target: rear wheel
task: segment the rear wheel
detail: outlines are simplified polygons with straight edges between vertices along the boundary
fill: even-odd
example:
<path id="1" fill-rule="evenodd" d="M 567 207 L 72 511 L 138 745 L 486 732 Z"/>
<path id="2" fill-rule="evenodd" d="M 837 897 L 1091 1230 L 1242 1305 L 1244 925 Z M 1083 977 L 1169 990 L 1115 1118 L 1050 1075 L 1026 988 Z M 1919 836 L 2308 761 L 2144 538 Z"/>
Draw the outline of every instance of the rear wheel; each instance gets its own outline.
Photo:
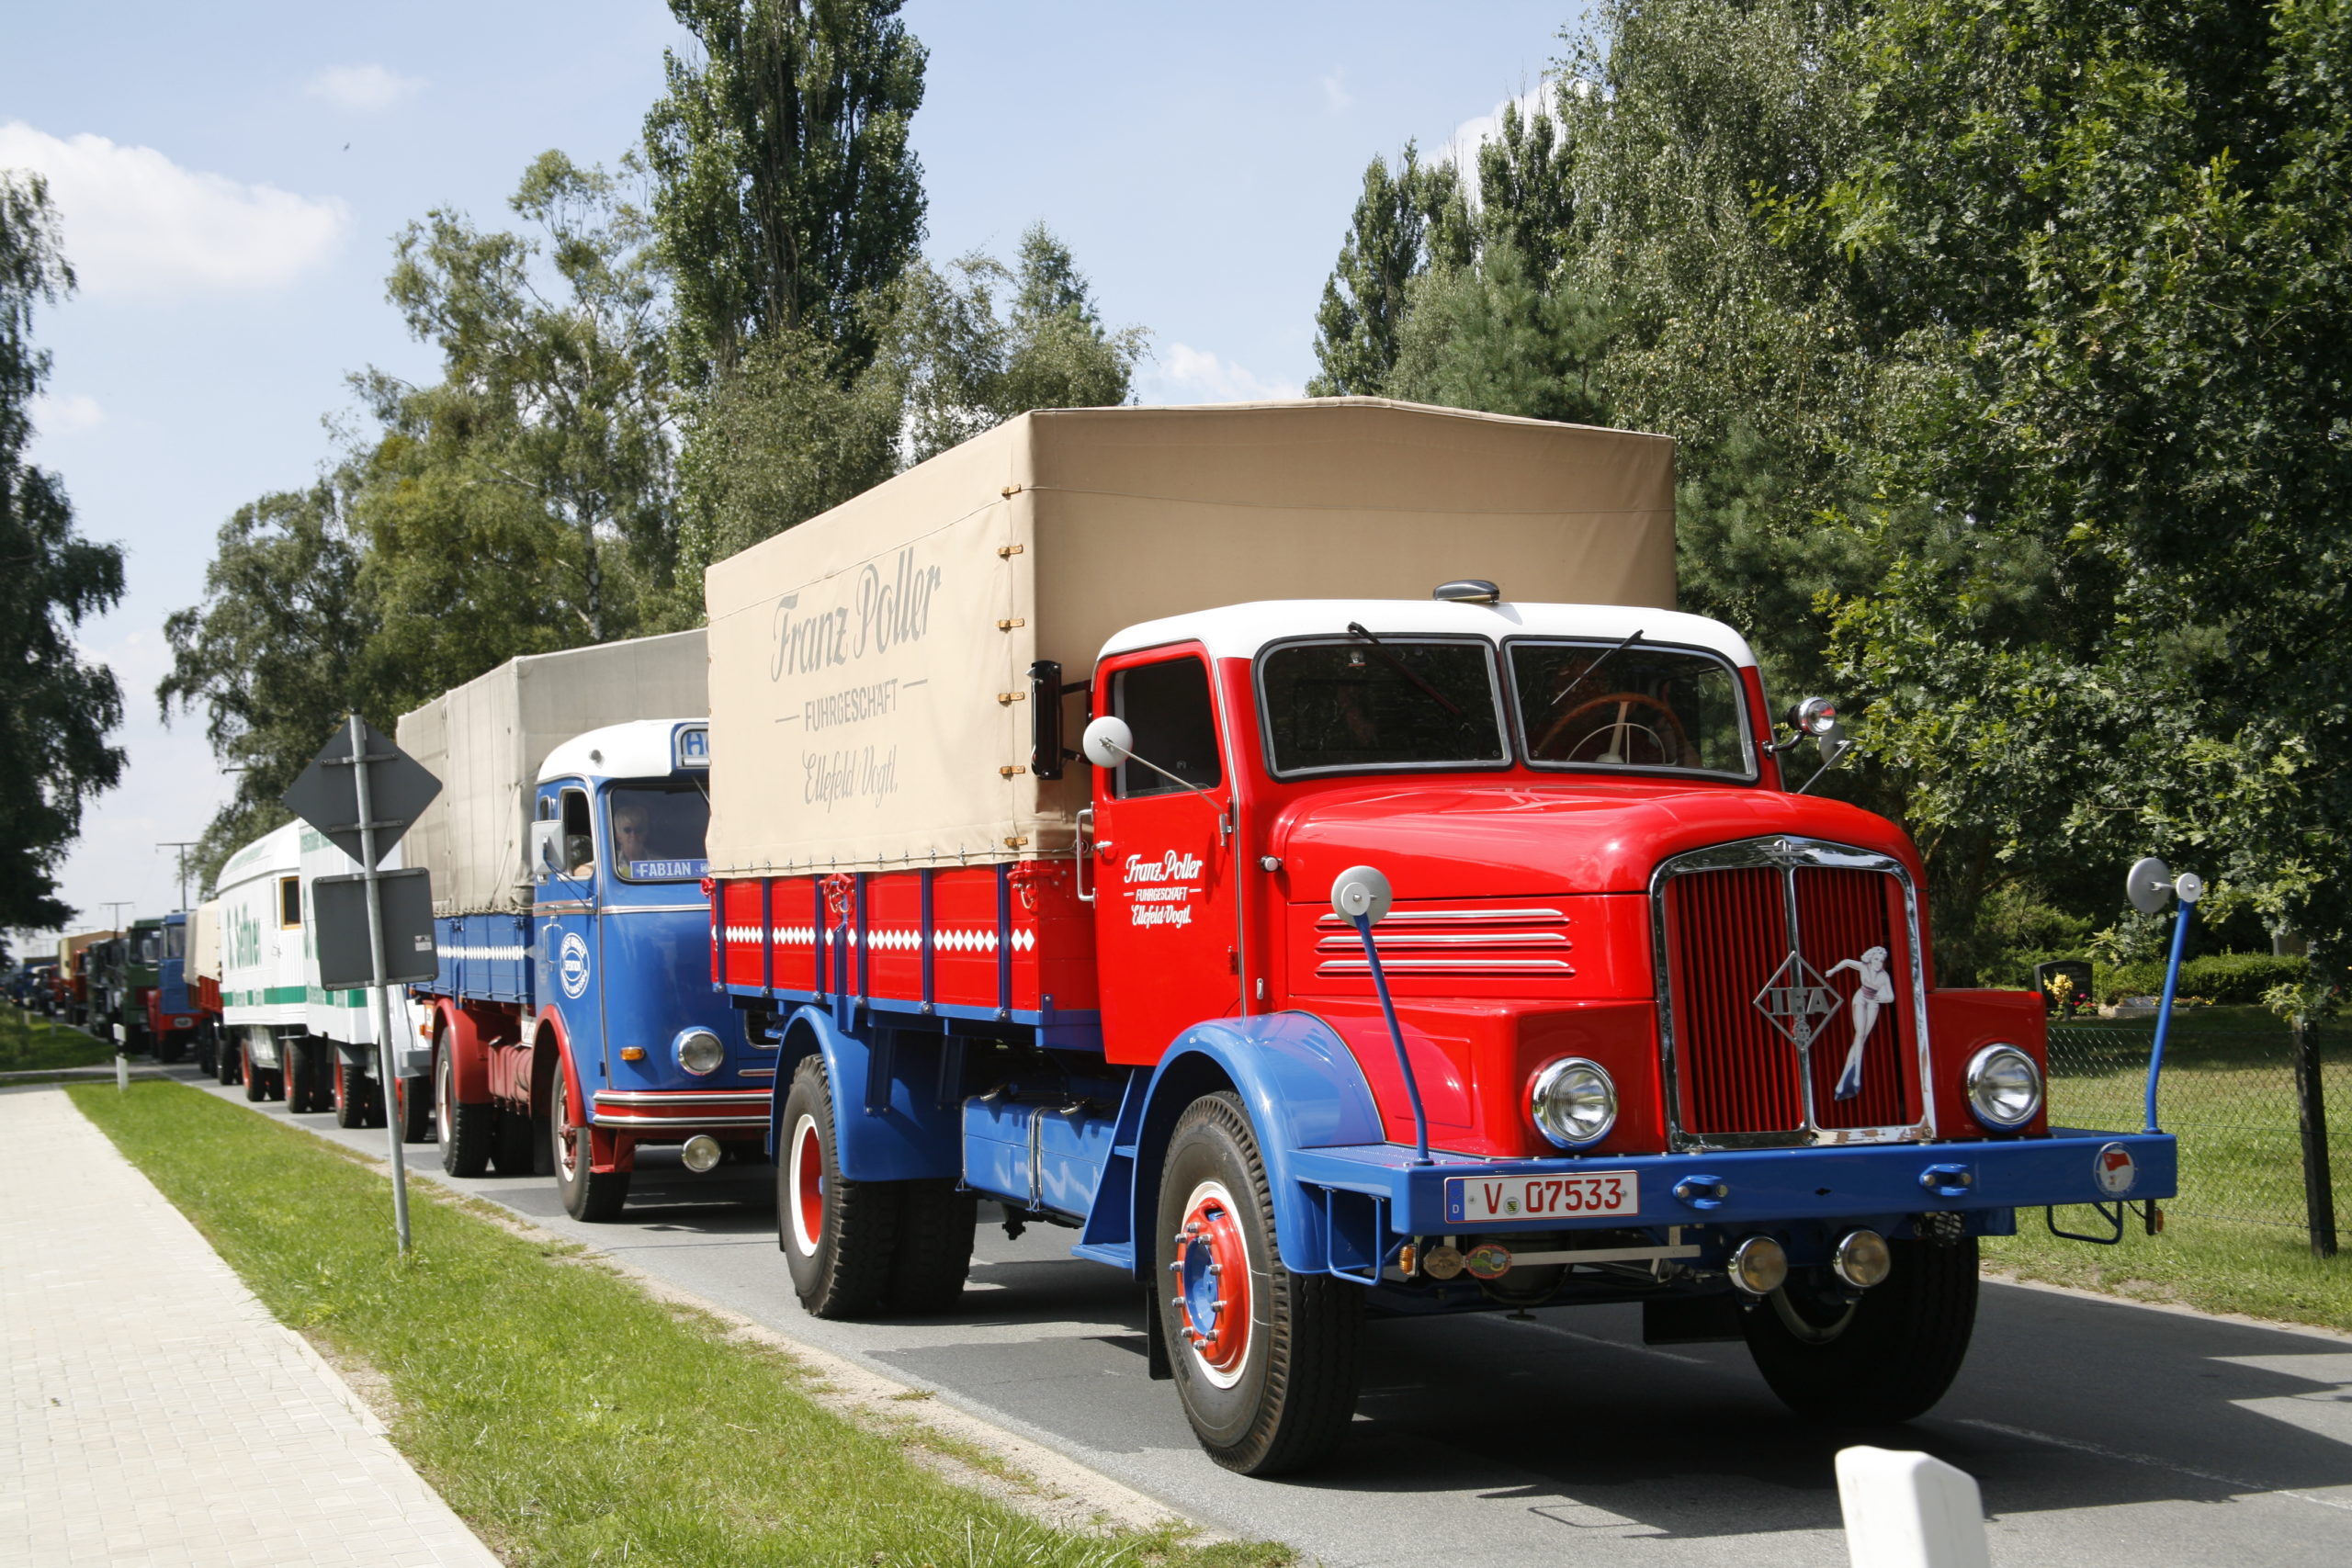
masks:
<path id="1" fill-rule="evenodd" d="M 1913 1419 L 1938 1404 L 1962 1366 L 1971 1339 L 1978 1293 L 1978 1244 L 1973 1236 L 1954 1243 L 1892 1242 L 1893 1267 L 1885 1280 L 1849 1303 L 1826 1270 L 1792 1271 L 1788 1281 L 1761 1305 L 1742 1314 L 1750 1354 L 1773 1393 L 1800 1416 L 1827 1423 L 1882 1426 Z"/>
<path id="2" fill-rule="evenodd" d="M 401 1140 L 404 1143 L 423 1143 L 433 1139 L 432 1116 L 433 1099 L 427 1078 L 420 1076 L 401 1077 L 396 1081 L 395 1097 Z"/>
<path id="3" fill-rule="evenodd" d="M 1283 1267 L 1276 1244 L 1271 1194 L 1256 1138 L 1238 1096 L 1217 1092 L 1188 1106 L 1171 1134 L 1161 1175 L 1157 1249 L 1158 1302 L 1178 1393 L 1198 1441 L 1220 1466 L 1249 1475 L 1270 1475 L 1298 1470 L 1327 1456 L 1343 1438 L 1352 1416 L 1360 1379 L 1363 1307 L 1362 1289 L 1327 1276 L 1296 1274 Z"/>
<path id="4" fill-rule="evenodd" d="M 629 1171 L 596 1172 L 593 1168 L 593 1141 L 583 1115 L 576 1126 L 565 1062 L 558 1060 L 551 1088 L 550 1143 L 554 1159 L 554 1175 L 566 1210 L 573 1218 L 588 1223 L 608 1223 L 620 1217 L 631 1180 Z"/>
<path id="5" fill-rule="evenodd" d="M 281 1073 L 283 1077 L 285 1097 L 289 1113 L 302 1114 L 326 1109 L 325 1098 L 321 1092 L 322 1053 L 332 1049 L 326 1043 L 291 1039 L 281 1045 Z"/>
<path id="6" fill-rule="evenodd" d="M 439 1145 L 441 1166 L 446 1173 L 461 1178 L 477 1178 L 483 1174 L 488 1161 L 492 1119 L 497 1114 L 491 1104 L 468 1105 L 457 1100 L 454 1063 L 447 1032 L 441 1036 L 435 1060 L 435 1131 Z"/>
<path id="7" fill-rule="evenodd" d="M 250 1102 L 260 1102 L 267 1098 L 266 1070 L 258 1068 L 253 1064 L 250 1043 L 241 1038 L 237 1050 L 240 1065 L 240 1076 L 243 1088 L 244 1099 Z"/>
<path id="8" fill-rule="evenodd" d="M 802 1060 L 793 1077 L 782 1119 L 786 1135 L 777 1156 L 779 1247 L 785 1252 L 796 1292 L 806 1311 L 820 1318 L 847 1318 L 876 1310 L 891 1286 L 903 1197 L 898 1184 L 846 1181 L 841 1176 L 834 1141 L 833 1100 L 821 1056 L 813 1054 Z M 968 1257 L 970 1231 L 963 1238 Z"/>

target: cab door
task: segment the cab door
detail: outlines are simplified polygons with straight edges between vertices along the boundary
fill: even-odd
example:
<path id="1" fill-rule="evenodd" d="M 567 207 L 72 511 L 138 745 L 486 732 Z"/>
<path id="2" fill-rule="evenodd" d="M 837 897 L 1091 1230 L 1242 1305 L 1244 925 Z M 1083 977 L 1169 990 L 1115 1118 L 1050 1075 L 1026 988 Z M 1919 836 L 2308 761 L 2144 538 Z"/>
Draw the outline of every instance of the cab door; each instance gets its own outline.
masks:
<path id="1" fill-rule="evenodd" d="M 1131 727 L 1135 759 L 1111 770 L 1095 770 L 1092 866 L 1102 1012 L 1107 1058 L 1114 1063 L 1152 1063 L 1189 1025 L 1234 1013 L 1240 1003 L 1233 863 L 1232 771 L 1220 745 L 1220 728 L 1207 665 L 1198 650 L 1142 655 L 1107 670 L 1106 709 Z"/>
<path id="2" fill-rule="evenodd" d="M 536 965 L 534 996 L 539 1010 L 559 1014 L 563 1033 L 586 1092 L 593 1081 L 609 1081 L 602 1005 L 595 867 L 600 856 L 589 792 L 580 782 L 563 781 L 540 785 L 537 807 L 538 818 L 560 821 L 559 863 L 563 869 L 553 872 L 536 866 Z"/>

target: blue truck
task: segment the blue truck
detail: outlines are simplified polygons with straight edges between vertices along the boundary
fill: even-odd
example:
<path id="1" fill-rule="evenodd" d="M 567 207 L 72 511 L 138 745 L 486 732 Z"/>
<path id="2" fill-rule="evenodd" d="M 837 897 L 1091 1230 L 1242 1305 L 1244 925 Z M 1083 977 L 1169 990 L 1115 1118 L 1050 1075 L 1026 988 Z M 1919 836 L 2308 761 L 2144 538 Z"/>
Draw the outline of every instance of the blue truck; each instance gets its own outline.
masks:
<path id="1" fill-rule="evenodd" d="M 734 1154 L 757 1154 L 768 1122 L 775 1050 L 749 1043 L 739 1016 L 709 985 L 708 905 L 702 893 L 710 765 L 700 632 L 517 659 L 401 719 L 399 742 L 444 780 L 444 791 L 403 842 L 410 862 L 434 873 L 438 976 L 409 995 L 415 1036 L 408 1069 L 432 1084 L 430 1125 L 447 1172 L 551 1175 L 571 1214 L 605 1222 L 620 1214 L 641 1147 L 675 1145 L 689 1170 L 707 1171 Z"/>

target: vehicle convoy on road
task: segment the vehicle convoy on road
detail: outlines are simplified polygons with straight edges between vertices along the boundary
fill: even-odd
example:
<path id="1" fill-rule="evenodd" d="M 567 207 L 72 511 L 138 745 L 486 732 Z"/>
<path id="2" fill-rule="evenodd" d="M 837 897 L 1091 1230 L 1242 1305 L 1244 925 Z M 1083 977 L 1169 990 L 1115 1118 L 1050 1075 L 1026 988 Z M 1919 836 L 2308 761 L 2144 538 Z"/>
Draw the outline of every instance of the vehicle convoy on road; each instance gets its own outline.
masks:
<path id="1" fill-rule="evenodd" d="M 110 930 L 82 932 L 61 937 L 57 948 L 61 1015 L 68 1024 L 87 1028 L 106 1022 L 93 1017 L 90 989 L 91 950 L 119 938 L 122 933 Z"/>
<path id="2" fill-rule="evenodd" d="M 220 1034 L 214 1066 L 222 1082 L 243 1082 L 248 1100 L 284 1100 L 294 1113 L 333 1111 L 344 1126 L 379 1126 L 385 1114 L 373 1010 L 361 990 L 328 990 L 321 987 L 308 886 L 317 876 L 349 874 L 356 863 L 306 824 L 285 824 L 239 850 L 222 865 L 218 888 Z M 420 1094 L 394 1097 L 422 1123 L 424 1101 Z M 397 849 L 385 863 L 397 865 Z"/>
<path id="3" fill-rule="evenodd" d="M 697 631 L 517 659 L 401 717 L 398 744 L 445 784 L 401 846 L 434 879 L 438 979 L 412 990 L 429 1047 L 435 1130 L 448 1173 L 551 1174 L 572 1216 L 600 1222 L 620 1214 L 640 1145 L 678 1145 L 690 1169 L 708 1170 L 733 1146 L 757 1156 L 769 1122 L 775 1047 L 750 1048 L 738 1017 L 708 983 L 708 907 L 702 891 L 708 766 L 705 637 Z"/>
<path id="4" fill-rule="evenodd" d="M 1351 1419 L 1366 1314 L 1425 1315 L 1581 1303 L 1640 1303 L 1653 1341 L 1744 1340 L 1779 1396 L 1822 1418 L 1898 1421 L 1932 1406 L 1960 1367 L 1974 1316 L 1978 1236 L 2008 1234 L 2027 1205 L 2143 1202 L 2172 1193 L 2173 1141 L 2047 1125 L 2042 1010 L 2035 995 L 1936 987 L 1919 854 L 1892 822 L 1809 790 L 1837 742 L 1833 708 L 1810 699 L 1776 725 L 1752 650 L 1732 627 L 1675 610 L 1672 443 L 1648 435 L 1342 398 L 1292 405 L 1039 412 L 1013 421 L 708 570 L 711 970 L 785 1085 L 772 1106 L 781 1247 L 801 1302 L 824 1317 L 942 1308 L 964 1285 L 978 1199 L 1001 1203 L 1005 1224 L 1070 1226 L 1075 1254 L 1125 1271 L 1147 1291 L 1153 1374 L 1171 1378 L 1199 1440 L 1224 1466 L 1273 1474 L 1325 1455 Z M 542 907 L 539 997 L 561 919 Z M 590 962 L 616 971 L 609 931 Z"/>

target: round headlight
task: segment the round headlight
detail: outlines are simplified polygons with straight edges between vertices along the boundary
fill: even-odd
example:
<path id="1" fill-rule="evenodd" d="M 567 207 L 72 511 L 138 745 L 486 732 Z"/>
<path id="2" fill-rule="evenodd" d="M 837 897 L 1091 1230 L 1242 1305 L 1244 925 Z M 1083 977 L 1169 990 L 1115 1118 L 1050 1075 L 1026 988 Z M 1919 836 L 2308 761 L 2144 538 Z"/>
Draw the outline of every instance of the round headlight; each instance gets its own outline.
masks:
<path id="1" fill-rule="evenodd" d="M 2041 1071 L 2030 1055 L 2014 1045 L 2001 1043 L 1985 1046 L 1973 1056 L 1965 1071 L 1965 1088 L 1974 1114 L 1985 1126 L 2008 1131 L 2026 1124 L 2041 1107 L 2045 1091 Z"/>
<path id="2" fill-rule="evenodd" d="M 718 1069 L 724 1063 L 726 1055 L 723 1043 L 716 1034 L 706 1029 L 689 1029 L 679 1035 L 674 1043 L 674 1055 L 679 1065 L 685 1072 L 697 1076 L 706 1076 Z"/>
<path id="3" fill-rule="evenodd" d="M 1617 1112 L 1617 1100 L 1611 1078 L 1598 1064 L 1580 1058 L 1566 1058 L 1549 1064 L 1537 1075 L 1531 1090 L 1531 1115 L 1538 1130 L 1555 1146 L 1571 1149 L 1589 1145 L 1603 1138 L 1612 1127 Z"/>

